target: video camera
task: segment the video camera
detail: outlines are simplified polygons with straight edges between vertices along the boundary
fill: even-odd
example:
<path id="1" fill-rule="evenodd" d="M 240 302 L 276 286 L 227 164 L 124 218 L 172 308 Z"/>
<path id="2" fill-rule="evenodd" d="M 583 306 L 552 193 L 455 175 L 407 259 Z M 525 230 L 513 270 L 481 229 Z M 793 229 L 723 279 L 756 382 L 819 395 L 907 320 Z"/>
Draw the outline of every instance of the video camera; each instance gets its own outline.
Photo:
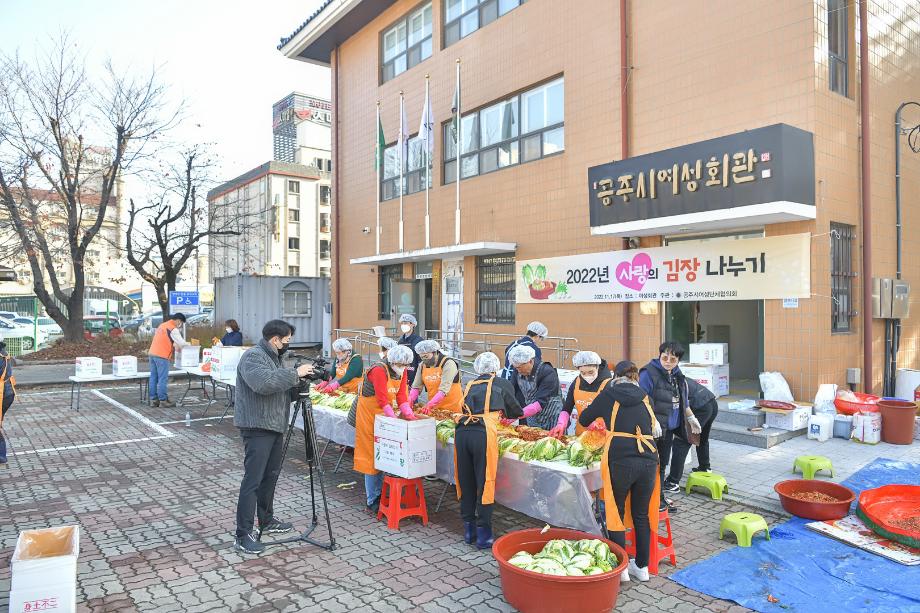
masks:
<path id="1" fill-rule="evenodd" d="M 312 357 L 295 353 L 290 356 L 295 359 L 294 368 L 298 368 L 304 364 L 311 364 L 314 368 L 314 373 L 300 378 L 299 384 L 292 389 L 292 395 L 295 397 L 308 394 L 311 383 L 326 380 L 330 375 L 329 361 L 322 357 Z"/>

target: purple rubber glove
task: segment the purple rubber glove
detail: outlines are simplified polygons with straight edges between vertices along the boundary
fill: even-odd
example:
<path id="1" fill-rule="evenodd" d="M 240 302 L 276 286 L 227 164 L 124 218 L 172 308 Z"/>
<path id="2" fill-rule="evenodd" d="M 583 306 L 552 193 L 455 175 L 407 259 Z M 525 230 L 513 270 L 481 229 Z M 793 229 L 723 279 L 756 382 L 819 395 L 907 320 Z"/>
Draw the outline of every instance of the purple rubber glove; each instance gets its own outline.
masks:
<path id="1" fill-rule="evenodd" d="M 440 402 L 444 399 L 445 395 L 444 393 L 439 391 L 434 395 L 424 407 L 426 412 L 437 406 Z"/>
<path id="2" fill-rule="evenodd" d="M 549 436 L 560 436 L 564 434 L 569 422 L 570 418 L 570 414 L 566 411 L 562 411 L 559 416 L 556 426 L 549 431 Z"/>
<path id="3" fill-rule="evenodd" d="M 407 402 L 400 405 L 399 408 L 400 413 L 405 419 L 410 420 L 416 419 L 416 418 L 411 408 L 410 404 Z"/>
<path id="4" fill-rule="evenodd" d="M 337 390 L 340 386 L 340 384 L 337 380 L 333 379 L 324 389 L 327 393 L 333 392 Z"/>
<path id="5" fill-rule="evenodd" d="M 412 405 L 416 402 L 422 390 L 418 389 L 413 389 L 410 391 L 409 398 L 409 404 Z"/>
<path id="6" fill-rule="evenodd" d="M 382 409 L 384 415 L 388 417 L 395 417 L 395 414 L 393 408 L 388 404 L 389 405 L 385 405 Z"/>
<path id="7" fill-rule="evenodd" d="M 526 406 L 522 409 L 524 417 L 528 418 L 534 415 L 539 412 L 542 408 L 538 401 L 530 404 Z"/>

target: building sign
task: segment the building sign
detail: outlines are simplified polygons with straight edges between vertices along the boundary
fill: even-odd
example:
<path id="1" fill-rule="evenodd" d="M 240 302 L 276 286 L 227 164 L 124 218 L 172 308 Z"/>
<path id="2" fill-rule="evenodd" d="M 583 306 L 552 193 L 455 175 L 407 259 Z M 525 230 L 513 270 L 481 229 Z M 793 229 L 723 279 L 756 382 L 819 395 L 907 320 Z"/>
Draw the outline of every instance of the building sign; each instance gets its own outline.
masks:
<path id="1" fill-rule="evenodd" d="M 810 294 L 810 234 L 793 234 L 772 237 L 737 240 L 717 240 L 709 242 L 678 243 L 666 247 L 628 250 L 520 261 L 516 263 L 516 303 L 612 302 L 770 299 L 807 298 Z"/>
<path id="2" fill-rule="evenodd" d="M 332 105 L 330 101 L 301 95 L 292 95 L 273 105 L 273 128 L 277 128 L 282 122 L 302 121 L 307 120 L 324 125 L 332 125 Z"/>
<path id="3" fill-rule="evenodd" d="M 746 222 L 769 223 L 815 218 L 815 196 L 813 134 L 784 124 L 777 124 L 732 135 L 588 168 L 590 222 L 593 234 L 610 234 L 628 236 L 650 235 L 689 229 L 728 219 Z"/>

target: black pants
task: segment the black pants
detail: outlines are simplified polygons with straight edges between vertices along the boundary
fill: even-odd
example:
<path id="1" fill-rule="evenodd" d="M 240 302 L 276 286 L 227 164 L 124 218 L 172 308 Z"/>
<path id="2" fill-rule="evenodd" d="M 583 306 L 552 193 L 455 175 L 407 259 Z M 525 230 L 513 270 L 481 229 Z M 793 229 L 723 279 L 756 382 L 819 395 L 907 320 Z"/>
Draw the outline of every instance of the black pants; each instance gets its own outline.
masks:
<path id="1" fill-rule="evenodd" d="M 282 461 L 283 434 L 277 432 L 258 429 L 240 429 L 244 445 L 245 452 L 244 463 L 244 475 L 240 488 L 237 510 L 236 536 L 240 537 L 252 532 L 254 524 L 254 514 L 257 513 L 260 526 L 266 526 L 273 517 L 273 501 L 275 488 L 280 472 Z"/>
<path id="2" fill-rule="evenodd" d="M 691 446 L 682 431 L 675 431 L 672 450 L 671 466 L 669 472 L 668 480 L 674 483 L 679 483 L 683 473 L 685 462 Z M 715 412 L 702 426 L 700 441 L 697 451 L 700 469 L 710 470 L 709 437 L 718 409 Z"/>
<path id="3" fill-rule="evenodd" d="M 15 394 L 10 393 L 8 394 L 4 394 L 2 406 L 0 409 L 0 415 L 5 417 L 12 405 L 15 398 Z M 6 441 L 3 434 L 2 425 L 0 425 L 0 457 L 7 457 Z"/>
<path id="4" fill-rule="evenodd" d="M 482 497 L 486 474 L 486 461 L 487 439 L 484 427 L 472 425 L 468 426 L 459 425 L 455 432 L 455 441 L 458 482 L 461 492 L 460 502 L 461 514 L 464 522 L 475 523 L 479 526 L 490 527 L 494 504 L 482 505 Z"/>
<path id="5" fill-rule="evenodd" d="M 665 473 L 671 454 L 674 439 L 677 430 L 664 429 L 662 437 L 654 440 L 659 456 L 659 462 L 660 478 L 663 486 L 665 478 Z M 661 500 L 664 501 L 665 497 L 664 491 L 662 487 L 661 494 Z"/>
<path id="6" fill-rule="evenodd" d="M 631 458 L 626 460 L 610 461 L 611 484 L 614 498 L 621 520 L 625 516 L 627 494 L 631 494 L 630 509 L 634 526 L 633 531 L 636 548 L 635 562 L 638 567 L 643 568 L 648 566 L 651 541 L 651 528 L 648 513 L 648 506 L 654 490 L 657 465 L 653 462 L 636 458 Z M 610 535 L 612 541 L 625 548 L 625 531 L 612 531 Z"/>

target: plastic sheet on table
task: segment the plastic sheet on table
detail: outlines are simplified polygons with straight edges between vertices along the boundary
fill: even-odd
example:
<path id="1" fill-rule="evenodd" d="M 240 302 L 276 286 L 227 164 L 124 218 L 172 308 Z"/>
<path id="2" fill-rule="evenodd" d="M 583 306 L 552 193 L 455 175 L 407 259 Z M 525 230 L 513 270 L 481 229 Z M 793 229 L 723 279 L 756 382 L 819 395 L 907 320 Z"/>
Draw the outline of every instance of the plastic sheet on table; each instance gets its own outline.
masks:
<path id="1" fill-rule="evenodd" d="M 312 409 L 317 436 L 337 444 L 351 447 L 355 447 L 355 428 L 347 423 L 347 413 L 319 405 L 314 405 Z M 303 416 L 299 414 L 294 426 L 303 430 Z"/>

